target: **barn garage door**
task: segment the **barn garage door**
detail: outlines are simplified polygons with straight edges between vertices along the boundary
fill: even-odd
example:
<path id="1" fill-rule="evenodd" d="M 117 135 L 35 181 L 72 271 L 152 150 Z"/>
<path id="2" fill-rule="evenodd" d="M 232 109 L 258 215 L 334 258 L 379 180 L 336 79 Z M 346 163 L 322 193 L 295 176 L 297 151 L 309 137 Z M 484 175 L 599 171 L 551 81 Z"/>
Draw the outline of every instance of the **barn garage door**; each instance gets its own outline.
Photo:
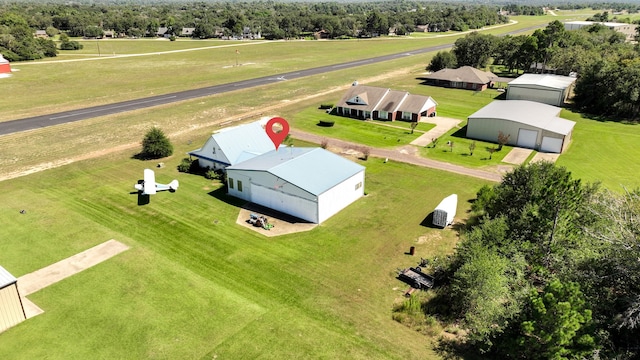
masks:
<path id="1" fill-rule="evenodd" d="M 315 202 L 295 196 L 290 195 L 261 186 L 252 184 L 251 189 L 251 201 L 254 203 L 259 204 L 278 211 L 295 216 L 301 219 L 313 222 L 318 222 L 317 207 Z"/>
<path id="2" fill-rule="evenodd" d="M 543 137 L 542 143 L 541 144 L 540 151 L 545 152 L 556 153 L 560 153 L 562 150 L 563 139 L 548 137 Z"/>
<path id="3" fill-rule="evenodd" d="M 519 130 L 517 144 L 517 146 L 521 147 L 530 148 L 535 148 L 537 139 L 538 132 L 534 130 L 520 129 Z"/>

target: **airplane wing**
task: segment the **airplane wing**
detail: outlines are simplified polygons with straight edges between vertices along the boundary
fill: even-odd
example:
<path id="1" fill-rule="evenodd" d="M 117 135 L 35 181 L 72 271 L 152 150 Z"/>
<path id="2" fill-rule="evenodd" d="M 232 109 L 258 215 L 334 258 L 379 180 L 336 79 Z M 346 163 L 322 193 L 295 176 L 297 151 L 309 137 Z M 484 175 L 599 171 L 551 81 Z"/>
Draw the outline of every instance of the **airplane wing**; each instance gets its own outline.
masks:
<path id="1" fill-rule="evenodd" d="M 156 189 L 155 176 L 154 171 L 150 169 L 144 169 L 144 176 L 143 174 L 144 182 L 144 188 L 143 193 L 147 195 L 152 195 L 156 193 Z"/>

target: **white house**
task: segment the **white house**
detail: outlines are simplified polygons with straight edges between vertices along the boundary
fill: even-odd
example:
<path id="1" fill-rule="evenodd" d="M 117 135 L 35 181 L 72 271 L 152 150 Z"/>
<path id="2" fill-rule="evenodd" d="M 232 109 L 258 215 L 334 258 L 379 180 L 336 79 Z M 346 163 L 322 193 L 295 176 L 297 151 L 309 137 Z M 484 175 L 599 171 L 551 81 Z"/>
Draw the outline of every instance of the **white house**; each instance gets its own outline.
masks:
<path id="1" fill-rule="evenodd" d="M 0 265 L 0 332 L 1 332 L 25 320 L 26 316 L 17 286 L 17 279 Z"/>
<path id="2" fill-rule="evenodd" d="M 499 132 L 509 136 L 507 144 L 522 147 L 535 149 L 543 152 L 560 153 L 566 149 L 570 142 L 575 122 L 558 117 L 561 109 L 557 107 L 537 102 L 522 100 L 495 100 L 468 117 L 466 137 L 470 138 L 493 142 L 497 142 Z"/>
<path id="3" fill-rule="evenodd" d="M 315 223 L 321 223 L 364 195 L 364 181 L 365 167 L 321 148 L 300 148 L 288 147 L 268 152 L 227 168 L 228 190 L 230 195 Z"/>
<path id="4" fill-rule="evenodd" d="M 524 74 L 509 83 L 506 96 L 506 100 L 527 100 L 539 102 L 555 106 L 562 106 L 570 95 L 574 84 L 577 78 L 573 77 L 547 74 Z"/>
<path id="5" fill-rule="evenodd" d="M 214 133 L 207 141 L 202 148 L 190 152 L 187 154 L 197 158 L 201 167 L 208 167 L 214 170 L 223 170 L 227 167 L 244 161 L 272 150 L 275 148 L 274 144 L 268 136 L 260 121 L 257 121 L 252 123 L 226 128 Z"/>

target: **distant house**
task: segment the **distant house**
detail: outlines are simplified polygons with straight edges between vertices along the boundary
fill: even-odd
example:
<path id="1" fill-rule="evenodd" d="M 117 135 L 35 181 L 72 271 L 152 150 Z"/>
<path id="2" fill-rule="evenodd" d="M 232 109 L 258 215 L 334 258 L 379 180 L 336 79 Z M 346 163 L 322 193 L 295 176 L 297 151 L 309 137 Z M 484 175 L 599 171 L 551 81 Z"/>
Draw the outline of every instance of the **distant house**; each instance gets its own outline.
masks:
<path id="1" fill-rule="evenodd" d="M 323 30 L 316 31 L 314 34 L 314 38 L 317 39 L 327 39 L 330 37 L 330 33 L 326 30 L 322 29 Z"/>
<path id="2" fill-rule="evenodd" d="M 336 111 L 338 115 L 361 119 L 387 120 L 390 121 L 401 120 L 415 122 L 419 121 L 421 117 L 435 116 L 437 103 L 431 96 L 413 95 L 405 91 L 400 91 L 383 88 L 360 85 L 354 84 L 336 105 Z"/>
<path id="3" fill-rule="evenodd" d="M 450 69 L 446 68 L 427 75 L 425 78 L 428 85 L 440 86 L 444 87 L 465 89 L 479 91 L 483 91 L 489 87 L 493 87 L 498 78 L 498 76 L 490 72 L 483 71 L 470 66 L 465 66 L 455 69 Z"/>
<path id="4" fill-rule="evenodd" d="M 282 212 L 313 223 L 321 223 L 364 195 L 364 183 L 365 167 L 321 148 L 311 148 L 283 147 L 273 151 L 273 144 L 271 151 L 227 168 L 228 191 L 230 195 Z"/>
<path id="5" fill-rule="evenodd" d="M 539 102 L 555 106 L 563 106 L 567 99 L 570 97 L 576 78 L 574 77 L 546 74 L 523 74 L 509 83 L 506 96 L 506 100 L 527 100 Z"/>
<path id="6" fill-rule="evenodd" d="M 242 38 L 245 39 L 252 39 L 250 40 L 257 39 L 262 39 L 260 31 L 255 31 L 255 32 L 249 27 L 244 27 L 243 30 Z"/>
<path id="7" fill-rule="evenodd" d="M 274 144 L 268 136 L 260 121 L 252 123 L 226 128 L 214 133 L 201 148 L 188 153 L 189 155 L 198 159 L 198 162 L 201 167 L 207 167 L 214 170 L 223 170 L 228 167 L 262 154 L 274 149 Z"/>
<path id="8" fill-rule="evenodd" d="M 103 37 L 106 38 L 112 38 L 116 37 L 115 32 L 112 30 L 106 30 L 105 32 L 104 30 Z"/>
<path id="9" fill-rule="evenodd" d="M 45 30 L 36 30 L 34 34 L 35 37 L 38 38 L 49 38 Z"/>
<path id="10" fill-rule="evenodd" d="M 466 136 L 469 138 L 492 142 L 496 142 L 499 132 L 509 136 L 507 144 L 527 148 L 535 149 L 542 152 L 561 153 L 567 148 L 570 142 L 575 122 L 558 117 L 562 108 L 537 102 L 522 100 L 495 100 L 468 117 Z"/>
<path id="11" fill-rule="evenodd" d="M 187 37 L 192 37 L 195 30 L 195 28 L 189 28 L 183 27 L 181 31 L 180 36 Z"/>
<path id="12" fill-rule="evenodd" d="M 159 27 L 157 30 L 155 35 L 159 37 L 167 37 L 169 36 L 168 32 L 168 28 L 166 27 Z"/>

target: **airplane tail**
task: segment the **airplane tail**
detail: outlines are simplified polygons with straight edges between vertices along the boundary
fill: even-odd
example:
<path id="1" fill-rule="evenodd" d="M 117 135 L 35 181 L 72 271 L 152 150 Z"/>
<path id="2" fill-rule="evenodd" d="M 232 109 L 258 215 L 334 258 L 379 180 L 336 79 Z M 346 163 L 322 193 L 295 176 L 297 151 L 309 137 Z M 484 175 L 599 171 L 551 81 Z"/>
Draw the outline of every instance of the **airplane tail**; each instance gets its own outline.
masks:
<path id="1" fill-rule="evenodd" d="M 179 183 L 178 180 L 172 180 L 168 185 L 170 189 L 170 190 L 175 191 L 179 187 Z"/>

